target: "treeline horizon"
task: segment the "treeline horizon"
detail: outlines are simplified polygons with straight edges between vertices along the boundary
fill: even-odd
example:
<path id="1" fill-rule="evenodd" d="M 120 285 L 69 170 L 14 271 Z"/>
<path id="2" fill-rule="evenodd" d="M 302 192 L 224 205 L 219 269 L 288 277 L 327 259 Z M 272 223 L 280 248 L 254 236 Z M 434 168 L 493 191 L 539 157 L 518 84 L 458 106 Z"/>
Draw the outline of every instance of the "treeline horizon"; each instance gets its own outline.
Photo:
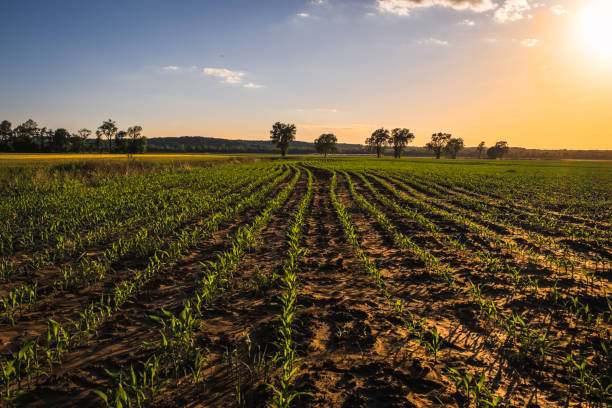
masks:
<path id="1" fill-rule="evenodd" d="M 55 129 L 44 127 L 39 127 L 38 123 L 31 119 L 29 119 L 23 123 L 14 127 L 10 121 L 4 119 L 0 123 L 0 152 L 31 153 L 74 153 L 95 152 L 122 153 L 130 155 L 146 153 L 147 139 L 142 133 L 142 127 L 137 125 L 121 130 L 117 127 L 116 122 L 110 119 L 106 120 L 93 132 L 89 129 L 83 128 L 74 133 L 70 133 L 67 129 L 62 127 Z M 95 135 L 95 139 L 90 139 L 91 135 Z"/>
<path id="2" fill-rule="evenodd" d="M 0 122 L 0 151 L 19 153 L 55 153 L 59 152 L 74 153 L 124 153 L 131 154 L 148 152 L 155 153 L 172 153 L 273 154 L 278 153 L 278 147 L 268 140 L 250 140 L 195 136 L 159 137 L 148 138 L 143 135 L 141 126 L 133 126 L 124 131 L 120 131 L 113 120 L 104 120 L 95 133 L 85 128 L 72 133 L 64 128 L 52 129 L 38 126 L 36 122 L 31 119 L 13 128 L 11 122 L 5 120 Z M 539 149 L 508 146 L 503 155 L 504 159 L 588 160 L 612 160 L 612 150 L 586 149 Z M 379 150 L 368 144 L 346 143 L 334 142 L 335 148 L 328 153 L 351 155 L 368 155 L 380 153 L 381 156 L 397 157 L 397 151 L 393 145 L 382 143 Z M 440 150 L 441 156 L 461 158 L 487 158 L 486 149 L 496 146 L 485 146 L 481 145 L 472 147 L 463 146 L 461 137 L 457 139 L 461 144 L 456 151 Z M 290 144 L 289 153 L 293 155 L 323 153 L 316 143 L 293 140 Z M 402 150 L 402 156 L 413 157 L 432 157 L 431 141 L 427 146 L 412 146 L 406 143 Z M 404 130 L 408 143 L 415 138 L 407 129 L 393 129 L 399 131 Z M 331 136 L 335 138 L 331 133 L 321 136 Z M 372 141 L 371 137 L 366 142 Z"/>
<path id="3" fill-rule="evenodd" d="M 278 154 L 278 149 L 267 140 L 254 140 L 232 139 L 198 136 L 169 136 L 149 138 L 147 151 L 153 153 L 226 153 Z M 509 147 L 508 152 L 503 156 L 507 159 L 535 159 L 558 160 L 564 159 L 605 160 L 612 160 L 612 150 L 542 149 L 515 147 Z M 366 145 L 353 143 L 337 143 L 337 154 L 373 155 Z M 318 154 L 313 143 L 304 141 L 294 141 L 291 145 L 289 154 Z M 403 154 L 406 157 L 432 157 L 432 152 L 424 146 L 407 146 Z M 478 146 L 466 147 L 458 153 L 457 158 L 479 158 Z M 393 157 L 394 152 L 392 147 L 385 147 L 384 157 Z"/>

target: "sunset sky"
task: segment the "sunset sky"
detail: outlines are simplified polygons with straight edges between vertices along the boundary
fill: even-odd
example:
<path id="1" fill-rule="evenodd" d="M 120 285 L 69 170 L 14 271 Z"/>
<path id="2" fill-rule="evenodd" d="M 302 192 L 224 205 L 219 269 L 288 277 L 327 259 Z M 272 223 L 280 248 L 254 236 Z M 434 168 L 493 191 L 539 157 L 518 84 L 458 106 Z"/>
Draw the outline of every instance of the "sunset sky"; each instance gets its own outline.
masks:
<path id="1" fill-rule="evenodd" d="M 334 132 L 341 142 L 360 143 L 377 127 L 408 127 L 416 134 L 415 145 L 424 145 L 433 131 L 444 131 L 463 138 L 468 146 L 505 139 L 512 147 L 612 149 L 612 0 L 345 0 L 211 1 L 125 0 L 121 1 L 7 0 L 0 2 L 0 120 L 8 119 L 15 125 L 33 117 L 41 126 L 95 129 L 104 119 L 113 118 L 122 129 L 139 123 L 148 137 L 192 135 L 248 139 L 266 139 L 273 121 L 293 122 L 298 126 L 297 140 L 311 141 L 321 133 Z"/>

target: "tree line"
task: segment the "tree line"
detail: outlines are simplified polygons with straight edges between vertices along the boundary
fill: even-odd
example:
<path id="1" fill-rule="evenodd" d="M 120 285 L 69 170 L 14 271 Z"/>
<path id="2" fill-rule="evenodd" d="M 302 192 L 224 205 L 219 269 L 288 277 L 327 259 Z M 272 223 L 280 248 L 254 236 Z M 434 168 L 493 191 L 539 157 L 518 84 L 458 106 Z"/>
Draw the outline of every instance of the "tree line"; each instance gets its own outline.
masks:
<path id="1" fill-rule="evenodd" d="M 133 126 L 125 130 L 119 130 L 115 121 L 109 119 L 102 122 L 95 132 L 85 128 L 79 130 L 74 134 L 63 128 L 52 129 L 38 126 L 36 122 L 31 119 L 15 127 L 7 120 L 0 122 L 0 152 L 71 152 L 78 153 L 87 151 L 92 152 L 124 153 L 128 155 L 147 152 L 147 138 L 143 135 L 141 126 Z M 390 131 L 384 128 L 375 130 L 365 141 L 366 148 L 380 158 L 384 153 L 386 148 L 392 148 L 394 158 L 400 158 L 409 144 L 413 142 L 415 135 L 407 128 L 395 128 Z M 430 141 L 425 146 L 438 159 L 443 155 L 454 159 L 464 147 L 463 138 L 453 138 L 451 134 L 440 132 L 432 135 Z M 275 122 L 270 132 L 270 138 L 285 158 L 291 144 L 295 139 L 297 129 L 294 124 Z M 315 151 L 327 157 L 328 154 L 337 152 L 338 137 L 331 133 L 326 133 L 319 136 L 314 142 Z M 482 158 L 486 152 L 486 158 L 495 159 L 501 158 L 510 150 L 506 141 L 500 141 L 488 149 L 482 141 L 478 146 L 478 158 Z M 89 138 L 95 134 L 94 140 Z"/>
<path id="2" fill-rule="evenodd" d="M 95 139 L 88 139 L 94 134 L 91 130 L 84 128 L 79 130 L 75 133 L 71 133 L 64 128 L 53 129 L 40 127 L 34 120 L 30 119 L 25 122 L 13 128 L 11 122 L 4 120 L 0 123 L 0 152 L 48 152 L 65 153 L 69 152 L 78 153 L 88 151 L 95 152 L 122 153 L 130 155 L 146 152 L 147 138 L 143 135 L 141 126 L 133 126 L 125 130 L 120 130 L 112 119 L 105 120 L 95 131 Z"/>
<path id="3" fill-rule="evenodd" d="M 390 131 L 384 128 L 378 128 L 364 141 L 368 150 L 375 153 L 379 159 L 387 147 L 392 147 L 394 158 L 400 158 L 408 145 L 414 140 L 415 136 L 408 128 L 395 128 Z M 454 138 L 448 133 L 439 132 L 432 134 L 430 141 L 425 146 L 438 160 L 443 155 L 456 159 L 457 155 L 464 147 L 464 142 L 462 138 Z M 276 122 L 270 132 L 270 138 L 281 151 L 281 156 L 285 157 L 291 143 L 296 138 L 296 125 Z M 482 158 L 485 151 L 488 159 L 501 159 L 510 150 L 506 141 L 500 141 L 487 149 L 484 141 L 478 145 L 478 159 Z M 320 135 L 314 142 L 316 151 L 326 157 L 330 153 L 337 152 L 337 137 L 331 133 Z"/>

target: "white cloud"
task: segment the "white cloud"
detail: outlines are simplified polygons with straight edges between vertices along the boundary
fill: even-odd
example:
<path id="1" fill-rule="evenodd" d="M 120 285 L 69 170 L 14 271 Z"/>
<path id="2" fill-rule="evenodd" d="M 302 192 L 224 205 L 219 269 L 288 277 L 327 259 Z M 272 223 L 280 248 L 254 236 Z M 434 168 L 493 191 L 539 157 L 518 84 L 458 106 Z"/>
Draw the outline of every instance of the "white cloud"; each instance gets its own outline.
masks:
<path id="1" fill-rule="evenodd" d="M 530 39 L 525 39 L 521 41 L 521 45 L 528 47 L 534 47 L 538 45 L 539 44 L 539 40 L 538 39 L 528 38 Z"/>
<path id="2" fill-rule="evenodd" d="M 505 0 L 505 2 L 495 11 L 494 15 L 494 19 L 498 22 L 503 23 L 517 21 L 523 19 L 525 12 L 531 10 L 531 6 L 529 4 L 527 0 Z"/>
<path id="3" fill-rule="evenodd" d="M 180 70 L 180 68 L 179 66 L 171 65 L 167 65 L 169 66 L 164 66 L 162 69 L 166 71 L 176 71 Z"/>
<path id="4" fill-rule="evenodd" d="M 457 10 L 471 10 L 477 12 L 482 12 L 494 9 L 497 6 L 490 0 L 377 0 L 377 8 L 379 12 L 384 13 L 393 14 L 399 16 L 408 16 L 413 8 L 423 8 L 436 6 L 450 8 Z"/>
<path id="5" fill-rule="evenodd" d="M 551 8 L 552 12 L 557 15 L 564 15 L 569 13 L 567 9 L 565 9 L 565 7 L 561 5 L 556 5 L 552 7 Z"/>
<path id="6" fill-rule="evenodd" d="M 301 12 L 303 13 L 298 13 L 297 16 L 302 18 L 306 18 L 310 17 L 310 14 L 309 13 Z"/>
<path id="7" fill-rule="evenodd" d="M 465 19 L 459 24 L 464 25 L 470 27 L 472 27 L 476 25 L 475 21 L 469 19 Z"/>
<path id="8" fill-rule="evenodd" d="M 448 46 L 449 42 L 448 41 L 434 38 L 426 38 L 428 39 L 417 40 L 416 42 L 417 44 L 426 45 L 444 46 Z"/>
<path id="9" fill-rule="evenodd" d="M 222 82 L 232 84 L 240 84 L 242 81 L 245 74 L 246 73 L 238 71 L 234 71 L 224 68 L 204 68 L 202 72 L 206 75 L 217 77 L 223 79 Z"/>
<path id="10" fill-rule="evenodd" d="M 250 82 L 247 83 L 242 86 L 245 88 L 255 89 L 259 89 L 264 87 L 263 85 L 257 84 Z"/>

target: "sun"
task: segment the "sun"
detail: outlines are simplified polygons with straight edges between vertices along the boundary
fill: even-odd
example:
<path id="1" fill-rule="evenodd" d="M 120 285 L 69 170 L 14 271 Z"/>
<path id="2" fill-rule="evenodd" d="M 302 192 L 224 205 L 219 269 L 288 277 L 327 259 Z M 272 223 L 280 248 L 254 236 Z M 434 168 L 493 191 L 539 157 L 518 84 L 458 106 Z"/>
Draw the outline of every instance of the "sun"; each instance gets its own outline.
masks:
<path id="1" fill-rule="evenodd" d="M 582 9 L 580 15 L 580 27 L 582 40 L 594 52 L 603 57 L 612 57 L 612 0 L 596 0 L 590 5 Z"/>

